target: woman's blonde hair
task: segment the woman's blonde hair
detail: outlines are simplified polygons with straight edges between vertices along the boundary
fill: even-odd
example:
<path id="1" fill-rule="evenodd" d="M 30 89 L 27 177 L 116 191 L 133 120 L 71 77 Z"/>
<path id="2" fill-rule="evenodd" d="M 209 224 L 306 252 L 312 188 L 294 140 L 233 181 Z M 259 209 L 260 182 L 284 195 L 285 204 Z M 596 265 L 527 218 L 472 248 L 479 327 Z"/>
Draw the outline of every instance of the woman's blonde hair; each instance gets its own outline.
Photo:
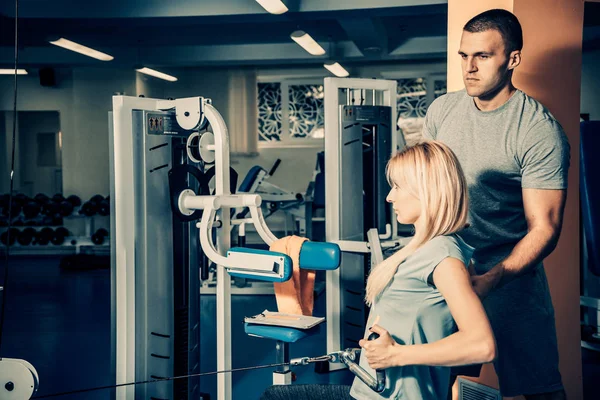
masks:
<path id="1" fill-rule="evenodd" d="M 365 298 L 367 305 L 372 305 L 375 300 L 390 283 L 400 264 L 419 247 L 434 237 L 454 233 L 460 230 L 466 225 L 468 208 L 468 195 L 465 177 L 458 160 L 448 146 L 436 141 L 427 141 L 404 149 L 392 157 L 387 165 L 386 173 L 388 181 L 391 187 L 400 187 L 419 199 L 421 206 L 421 228 L 407 245 L 373 268 L 368 278 Z"/>

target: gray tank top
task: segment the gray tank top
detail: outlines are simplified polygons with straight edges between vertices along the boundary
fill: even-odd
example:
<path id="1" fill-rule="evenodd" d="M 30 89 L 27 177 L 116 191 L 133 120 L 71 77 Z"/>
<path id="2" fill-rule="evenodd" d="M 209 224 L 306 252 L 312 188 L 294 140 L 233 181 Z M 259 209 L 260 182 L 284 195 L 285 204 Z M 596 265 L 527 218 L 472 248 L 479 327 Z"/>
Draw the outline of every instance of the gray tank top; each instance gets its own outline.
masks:
<path id="1" fill-rule="evenodd" d="M 399 265 L 398 269 L 392 281 L 375 302 L 370 312 L 364 337 L 367 338 L 370 333 L 368 329 L 373 323 L 376 317 L 380 317 L 379 325 L 386 329 L 399 344 L 405 345 L 430 343 L 445 338 L 456 331 L 456 326 L 448 307 L 442 295 L 433 284 L 432 275 L 439 263 L 448 257 L 453 257 L 468 265 L 474 249 L 468 245 L 457 235 L 437 236 L 423 245 Z M 350 393 L 354 399 L 401 399 L 411 400 L 426 399 L 437 400 L 446 398 L 450 375 L 450 367 L 413 366 L 395 367 L 386 370 L 386 388 L 380 395 L 373 391 L 356 377 Z M 360 366 L 375 377 L 375 373 L 369 366 L 365 356 L 360 355 Z"/>

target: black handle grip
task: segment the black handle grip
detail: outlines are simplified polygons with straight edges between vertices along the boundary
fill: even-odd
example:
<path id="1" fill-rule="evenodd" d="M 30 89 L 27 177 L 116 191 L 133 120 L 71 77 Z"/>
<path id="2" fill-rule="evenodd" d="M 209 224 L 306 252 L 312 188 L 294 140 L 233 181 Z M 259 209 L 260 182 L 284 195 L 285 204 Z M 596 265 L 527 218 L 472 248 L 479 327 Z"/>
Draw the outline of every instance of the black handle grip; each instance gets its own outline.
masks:
<path id="1" fill-rule="evenodd" d="M 277 159 L 268 174 L 270 176 L 272 176 L 273 175 L 280 164 L 281 163 L 281 159 Z"/>
<path id="2" fill-rule="evenodd" d="M 377 369 L 376 372 L 376 377 L 378 384 L 378 388 L 382 388 L 381 389 L 382 392 L 384 387 L 385 389 L 385 378 L 386 380 L 385 370 L 381 369 Z M 380 336 L 377 332 L 373 332 L 369 335 L 368 339 L 369 341 L 378 339 Z"/>

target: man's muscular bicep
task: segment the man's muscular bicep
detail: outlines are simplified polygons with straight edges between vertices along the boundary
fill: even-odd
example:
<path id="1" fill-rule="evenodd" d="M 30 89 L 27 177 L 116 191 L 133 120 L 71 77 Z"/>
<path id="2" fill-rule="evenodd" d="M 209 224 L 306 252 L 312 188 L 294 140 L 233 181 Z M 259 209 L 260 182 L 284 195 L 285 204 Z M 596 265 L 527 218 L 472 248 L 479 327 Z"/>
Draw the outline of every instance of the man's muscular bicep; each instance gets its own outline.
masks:
<path id="1" fill-rule="evenodd" d="M 541 189 L 536 189 L 524 188 L 522 190 L 525 215 L 529 230 L 537 228 L 542 228 L 551 229 L 555 234 L 559 234 L 561 229 L 563 216 L 567 193 L 567 190 Z"/>

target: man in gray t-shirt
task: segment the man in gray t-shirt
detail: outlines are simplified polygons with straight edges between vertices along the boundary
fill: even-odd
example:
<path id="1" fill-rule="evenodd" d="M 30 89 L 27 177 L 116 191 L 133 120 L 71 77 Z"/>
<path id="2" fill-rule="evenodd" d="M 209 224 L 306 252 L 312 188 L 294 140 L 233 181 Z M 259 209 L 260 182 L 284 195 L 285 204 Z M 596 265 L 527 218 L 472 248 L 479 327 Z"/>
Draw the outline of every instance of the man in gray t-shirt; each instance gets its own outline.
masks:
<path id="1" fill-rule="evenodd" d="M 482 298 L 497 340 L 498 356 L 494 364 L 503 396 L 525 395 L 526 399 L 561 399 L 566 398 L 558 368 L 558 356 L 554 312 L 542 261 L 555 247 L 560 233 L 566 194 L 570 147 L 561 126 L 544 106 L 512 85 L 512 71 L 520 64 L 522 43 L 521 27 L 515 16 L 504 10 L 490 10 L 475 17 L 465 25 L 459 52 L 463 60 L 462 69 L 466 90 L 447 94 L 435 100 L 428 110 L 423 131 L 423 137 L 446 143 L 456 154 L 465 173 L 469 188 L 470 204 L 469 227 L 460 233 L 464 240 L 474 248 L 472 279 L 475 290 Z"/>

